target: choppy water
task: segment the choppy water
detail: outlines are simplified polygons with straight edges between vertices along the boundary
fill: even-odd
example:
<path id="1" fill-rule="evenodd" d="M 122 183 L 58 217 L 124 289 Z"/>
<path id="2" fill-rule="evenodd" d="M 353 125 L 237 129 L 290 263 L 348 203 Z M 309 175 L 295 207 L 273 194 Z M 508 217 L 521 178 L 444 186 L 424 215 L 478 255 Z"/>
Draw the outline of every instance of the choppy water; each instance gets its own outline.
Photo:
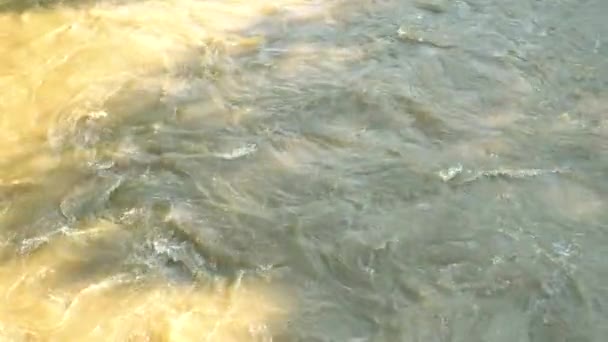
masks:
<path id="1" fill-rule="evenodd" d="M 606 0 L 466 0 L 292 0 L 1 1 L 0 5 L 0 338 L 9 341 L 601 341 L 608 333 L 608 28 Z"/>

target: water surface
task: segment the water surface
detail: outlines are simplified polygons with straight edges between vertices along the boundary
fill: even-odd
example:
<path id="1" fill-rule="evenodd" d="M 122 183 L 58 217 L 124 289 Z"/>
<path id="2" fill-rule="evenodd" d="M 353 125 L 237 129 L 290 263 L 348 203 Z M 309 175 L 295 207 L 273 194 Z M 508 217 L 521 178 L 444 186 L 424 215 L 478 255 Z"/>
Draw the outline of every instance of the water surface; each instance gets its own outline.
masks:
<path id="1" fill-rule="evenodd" d="M 243 1 L 238 0 L 4 1 L 0 1 L 0 338 L 10 341 L 600 341 L 608 334 L 608 268 L 603 258 L 608 254 L 608 48 L 607 2 L 600 0 L 573 1 L 313 0 Z"/>

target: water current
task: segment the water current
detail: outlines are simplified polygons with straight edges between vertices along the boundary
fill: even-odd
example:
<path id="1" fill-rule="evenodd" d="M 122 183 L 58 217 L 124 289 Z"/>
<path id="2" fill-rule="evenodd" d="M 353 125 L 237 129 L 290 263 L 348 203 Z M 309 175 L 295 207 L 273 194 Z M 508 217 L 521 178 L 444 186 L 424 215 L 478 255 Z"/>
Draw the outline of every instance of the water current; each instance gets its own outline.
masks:
<path id="1" fill-rule="evenodd" d="M 606 0 L 155 0 L 107 1 L 0 0 L 0 341 L 375 341 L 600 342 L 608 336 L 608 4 Z"/>

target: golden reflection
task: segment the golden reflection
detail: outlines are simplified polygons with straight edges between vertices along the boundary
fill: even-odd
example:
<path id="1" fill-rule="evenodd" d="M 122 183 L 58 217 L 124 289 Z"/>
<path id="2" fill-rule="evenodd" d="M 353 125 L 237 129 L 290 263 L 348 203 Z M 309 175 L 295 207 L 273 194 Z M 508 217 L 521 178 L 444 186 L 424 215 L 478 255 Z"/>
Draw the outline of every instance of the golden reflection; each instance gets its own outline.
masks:
<path id="1" fill-rule="evenodd" d="M 257 49 L 264 43 L 265 37 L 254 30 L 246 34 L 241 33 L 266 17 L 282 15 L 284 20 L 303 0 L 263 1 L 214 1 L 170 0 L 164 1 L 134 1 L 119 5 L 101 2 L 95 5 L 90 3 L 74 8 L 58 6 L 45 9 L 34 9 L 21 13 L 0 13 L 0 185 L 20 180 L 28 173 L 42 174 L 58 165 L 57 146 L 52 145 L 58 135 L 77 122 L 79 118 L 101 110 L 108 100 L 125 89 L 143 89 L 163 83 L 187 64 L 195 63 L 195 67 L 212 66 L 228 56 L 201 52 L 209 49 L 211 43 L 221 44 L 227 53 L 241 53 Z"/>
<path id="2" fill-rule="evenodd" d="M 233 53 L 245 53 L 262 47 L 266 38 L 259 32 L 241 33 L 265 17 L 286 15 L 306 0 L 261 1 L 214 1 L 168 0 L 164 1 L 130 1 L 122 4 L 82 2 L 80 6 L 61 6 L 0 13 L 0 206 L 0 225 L 11 222 L 10 230 L 21 230 L 19 216 L 29 217 L 37 205 L 59 202 L 65 191 L 77 183 L 75 166 L 84 164 L 89 156 L 83 152 L 76 153 L 61 138 L 71 132 L 82 117 L 121 122 L 106 106 L 117 96 L 128 99 L 133 92 L 132 108 L 134 112 L 141 106 L 137 91 L 162 88 L 186 65 L 194 63 L 196 67 L 213 66 Z M 204 288 L 194 283 L 168 284 L 161 276 L 136 280 L 115 270 L 106 273 L 85 269 L 98 266 L 90 261 L 99 248 L 115 248 L 113 241 L 132 238 L 123 226 L 98 221 L 93 228 L 78 231 L 62 230 L 20 242 L 22 247 L 32 245 L 19 252 L 11 243 L 0 241 L 0 340 L 21 341 L 239 341 L 268 339 L 268 328 L 286 314 L 286 303 L 266 284 L 257 284 L 244 280 L 239 286 Z M 221 54 L 204 52 L 215 41 L 226 47 Z M 0 238 L 12 235 L 0 226 Z M 121 115 L 129 115 L 130 110 L 121 108 Z M 84 268 L 88 276 L 80 275 Z M 113 257 L 121 256 L 117 250 Z"/>
<path id="3" fill-rule="evenodd" d="M 85 276 L 78 272 L 83 263 L 90 267 L 90 260 L 101 240 L 117 241 L 128 236 L 124 228 L 108 222 L 100 221 L 91 227 L 77 232 L 60 231 L 47 237 L 42 246 L 26 255 L 7 259 L 0 266 L 0 340 L 58 341 L 234 341 L 263 340 L 268 337 L 270 327 L 281 320 L 287 312 L 287 304 L 278 293 L 267 284 L 243 280 L 235 285 L 220 284 L 213 286 L 203 287 L 190 284 L 168 284 L 160 278 L 139 280 L 129 275 L 117 272 L 110 276 L 97 274 L 98 270 L 84 270 Z"/>

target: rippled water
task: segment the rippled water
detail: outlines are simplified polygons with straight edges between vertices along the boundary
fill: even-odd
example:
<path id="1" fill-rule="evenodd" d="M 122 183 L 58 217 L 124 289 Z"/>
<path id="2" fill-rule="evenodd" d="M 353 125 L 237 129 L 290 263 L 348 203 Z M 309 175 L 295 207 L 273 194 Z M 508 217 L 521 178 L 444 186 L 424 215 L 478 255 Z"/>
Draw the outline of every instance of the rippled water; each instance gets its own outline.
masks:
<path id="1" fill-rule="evenodd" d="M 608 332 L 608 162 L 608 3 L 604 0 L 467 0 L 296 0 L 252 1 L 240 0 L 22 1 L 0 0 L 0 338 L 10 341 L 602 341 Z"/>

